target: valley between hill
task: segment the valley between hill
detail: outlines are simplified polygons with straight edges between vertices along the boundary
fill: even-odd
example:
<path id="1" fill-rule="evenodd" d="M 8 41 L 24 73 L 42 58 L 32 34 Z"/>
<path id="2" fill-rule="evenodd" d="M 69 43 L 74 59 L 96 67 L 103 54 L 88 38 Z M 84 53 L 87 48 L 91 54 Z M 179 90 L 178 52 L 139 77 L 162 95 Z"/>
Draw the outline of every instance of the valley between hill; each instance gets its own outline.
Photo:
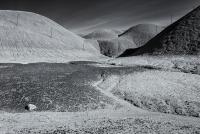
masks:
<path id="1" fill-rule="evenodd" d="M 93 62 L 71 62 L 67 64 L 55 63 L 36 63 L 23 65 L 21 64 L 1 64 L 0 71 L 4 73 L 1 76 L 1 102 L 1 106 L 4 110 L 0 111 L 0 128 L 2 133 L 16 133 L 20 134 L 27 133 L 71 133 L 175 133 L 196 133 L 200 132 L 200 122 L 198 117 L 199 111 L 199 95 L 198 85 L 199 75 L 180 72 L 174 72 L 163 70 L 156 68 L 148 68 L 148 66 L 144 66 L 133 64 L 128 67 L 124 64 L 117 65 L 119 59 L 103 61 L 101 63 Z M 34 103 L 38 108 L 33 112 L 25 111 L 24 106 L 28 103 Z M 169 94 L 180 95 L 174 98 Z M 169 91 L 169 84 L 173 86 Z M 44 84 L 43 79 L 49 83 Z M 19 88 L 22 83 L 24 88 Z M 164 110 L 168 109 L 167 115 Z M 30 77 L 32 73 L 35 77 Z M 166 99 L 169 99 L 168 105 Z M 162 82 L 166 83 L 163 86 Z M 186 101 L 189 103 L 186 105 Z"/>

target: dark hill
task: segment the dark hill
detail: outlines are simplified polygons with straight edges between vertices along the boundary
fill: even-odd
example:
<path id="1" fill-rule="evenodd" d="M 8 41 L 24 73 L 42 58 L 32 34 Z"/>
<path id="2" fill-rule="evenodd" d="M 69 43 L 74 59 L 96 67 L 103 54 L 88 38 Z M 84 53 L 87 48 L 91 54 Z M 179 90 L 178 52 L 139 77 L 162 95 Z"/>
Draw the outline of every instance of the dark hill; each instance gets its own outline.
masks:
<path id="1" fill-rule="evenodd" d="M 169 26 L 159 34 L 139 49 L 135 51 L 135 49 L 130 55 L 130 51 L 129 50 L 129 55 L 125 55 L 128 56 L 141 55 L 145 54 L 156 55 L 163 55 L 165 54 L 180 55 L 184 54 L 195 55 L 200 53 L 200 7 L 198 7 L 180 19 Z"/>

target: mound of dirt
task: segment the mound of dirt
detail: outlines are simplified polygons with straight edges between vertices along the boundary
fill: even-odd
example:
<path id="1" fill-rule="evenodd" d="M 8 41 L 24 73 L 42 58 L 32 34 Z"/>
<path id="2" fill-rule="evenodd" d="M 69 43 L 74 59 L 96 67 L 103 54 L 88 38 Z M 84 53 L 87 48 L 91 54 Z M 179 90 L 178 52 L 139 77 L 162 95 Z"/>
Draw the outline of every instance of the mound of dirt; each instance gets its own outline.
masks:
<path id="1" fill-rule="evenodd" d="M 174 23 L 169 26 L 159 34 L 138 50 L 127 56 L 134 55 L 150 54 L 153 55 L 163 55 L 167 54 L 174 55 L 180 55 L 184 54 L 195 55 L 200 53 L 200 7 L 198 7 L 192 11 Z"/>
<path id="2" fill-rule="evenodd" d="M 109 30 L 105 29 L 97 31 L 94 32 L 85 36 L 84 37 L 84 38 L 89 39 L 93 39 L 98 40 L 101 51 L 101 54 L 111 57 L 117 57 L 123 53 L 128 49 L 132 49 L 137 48 L 143 45 L 164 29 L 156 25 L 150 24 L 139 24 L 129 29 L 125 32 L 117 30 Z"/>
<path id="3" fill-rule="evenodd" d="M 122 34 L 118 36 L 121 37 L 122 37 L 132 41 L 133 42 L 137 45 L 137 47 L 143 46 L 145 44 L 151 39 L 154 37 L 163 30 L 163 28 L 159 26 L 152 24 L 141 24 L 134 26 L 129 29 Z"/>
<path id="4" fill-rule="evenodd" d="M 123 38 L 118 38 L 118 34 L 119 36 L 123 31 L 118 30 L 114 30 L 102 29 L 89 34 L 85 36 L 84 37 L 84 38 L 89 40 L 95 42 L 95 43 L 92 44 L 96 46 L 96 40 L 97 42 L 98 40 L 99 47 L 100 48 L 96 47 L 97 49 L 98 50 L 100 49 L 101 54 L 105 55 L 106 56 L 112 57 L 116 57 L 123 53 L 126 49 L 130 48 L 134 48 L 138 47 L 131 41 Z"/>
<path id="5" fill-rule="evenodd" d="M 122 32 L 117 30 L 101 29 L 103 30 L 99 30 L 89 34 L 83 37 L 86 39 L 97 39 L 95 40 L 110 39 L 117 38 L 119 34 L 123 33 Z"/>
<path id="6" fill-rule="evenodd" d="M 93 59 L 96 54 L 96 57 L 100 56 L 100 53 L 97 53 L 96 49 L 93 45 L 85 43 L 85 39 L 82 38 L 67 30 L 61 26 L 49 19 L 43 16 L 36 14 L 27 12 L 15 11 L 0 11 L 0 48 L 1 46 L 0 53 L 0 62 L 25 62 L 54 61 L 59 61 L 59 62 L 63 61 L 65 62 L 69 60 Z M 85 49 L 83 49 L 83 44 L 85 45 Z"/>
<path id="7" fill-rule="evenodd" d="M 137 48 L 136 44 L 135 44 L 129 40 L 120 38 L 114 38 L 116 39 L 104 40 L 98 40 L 100 48 L 101 55 L 102 54 L 106 56 L 112 57 L 116 57 L 122 54 L 126 49 L 133 48 Z"/>

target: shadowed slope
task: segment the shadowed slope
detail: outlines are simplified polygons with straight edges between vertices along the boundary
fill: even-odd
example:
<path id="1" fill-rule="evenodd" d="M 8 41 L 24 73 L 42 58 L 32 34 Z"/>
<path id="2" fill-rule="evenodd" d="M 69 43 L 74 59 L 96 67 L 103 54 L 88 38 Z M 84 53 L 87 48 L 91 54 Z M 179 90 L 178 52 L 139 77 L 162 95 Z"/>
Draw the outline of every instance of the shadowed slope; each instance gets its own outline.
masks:
<path id="1" fill-rule="evenodd" d="M 140 24 L 135 26 L 134 26 L 129 29 L 125 32 L 122 34 L 118 36 L 120 37 L 124 37 L 122 38 L 128 39 L 135 43 L 137 46 L 138 47 L 142 46 L 148 42 L 148 41 L 154 37 L 164 29 L 156 25 L 150 24 Z"/>
<path id="2" fill-rule="evenodd" d="M 116 39 L 104 40 L 98 40 L 101 51 L 101 54 L 111 57 L 116 57 L 123 53 L 126 49 L 131 48 L 137 48 L 136 44 L 135 44 L 129 40 L 121 38 L 114 38 Z"/>
<path id="3" fill-rule="evenodd" d="M 47 18 L 37 14 L 27 12 L 13 11 L 0 11 L 0 62 L 20 62 L 27 61 L 25 62 L 50 61 L 57 61 L 57 60 L 61 61 L 86 59 L 95 56 L 93 54 L 98 55 L 96 50 L 93 46 L 85 44 L 85 51 L 83 51 L 83 47 L 84 39 L 67 30 L 51 20 Z"/>
<path id="4" fill-rule="evenodd" d="M 116 30 L 114 30 L 102 29 L 89 34 L 83 37 L 91 41 L 94 40 L 92 41 L 96 43 L 94 43 L 92 44 L 96 46 L 97 43 L 95 42 L 98 41 L 98 42 L 101 54 L 105 55 L 106 56 L 112 57 L 116 57 L 123 53 L 126 49 L 130 48 L 134 48 L 138 47 L 131 41 L 123 38 L 118 38 L 118 35 L 122 33 L 122 31 Z M 99 50 L 97 47 L 95 48 L 98 50 Z"/>
<path id="5" fill-rule="evenodd" d="M 143 45 L 152 38 L 163 30 L 164 29 L 156 25 L 150 24 L 139 24 L 127 30 L 126 32 L 122 33 L 122 31 L 114 30 L 104 30 L 96 31 L 92 33 L 85 36 L 85 38 L 89 39 L 94 39 L 98 40 L 101 51 L 101 54 L 112 57 L 117 57 L 125 52 L 126 52 L 127 55 L 126 49 L 132 49 L 137 48 Z"/>
<path id="6" fill-rule="evenodd" d="M 159 34 L 138 50 L 129 55 L 129 56 L 145 54 L 159 55 L 162 54 L 189 54 L 199 54 L 200 50 L 200 16 L 200 7 L 197 7 L 196 9 L 189 13 L 188 14 L 169 26 Z"/>

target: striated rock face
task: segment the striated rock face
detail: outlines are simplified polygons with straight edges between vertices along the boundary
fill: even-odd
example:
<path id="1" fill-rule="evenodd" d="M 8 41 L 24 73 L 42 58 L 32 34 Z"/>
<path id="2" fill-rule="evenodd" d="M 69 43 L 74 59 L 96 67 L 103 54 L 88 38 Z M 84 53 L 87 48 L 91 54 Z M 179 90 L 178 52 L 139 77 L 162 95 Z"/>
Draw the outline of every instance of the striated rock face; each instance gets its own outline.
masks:
<path id="1" fill-rule="evenodd" d="M 97 54 L 97 52 L 94 46 L 90 44 L 85 44 L 85 50 L 83 50 L 83 44 L 85 39 L 84 39 L 73 33 L 64 28 L 51 20 L 43 16 L 34 13 L 17 11 L 0 11 L 0 62 L 21 62 L 25 61 L 29 62 L 40 61 L 55 61 L 59 59 L 61 61 L 86 59 L 92 57 L 100 55 L 100 53 Z"/>
<path id="2" fill-rule="evenodd" d="M 200 54 L 200 7 L 198 7 L 192 11 L 174 23 L 169 26 L 154 38 L 151 40 L 149 42 L 139 49 L 135 51 L 134 49 L 132 53 L 129 52 L 129 55 L 126 56 L 135 55 L 139 55 L 146 54 L 155 55 L 174 54 L 178 55 L 185 54 L 193 55 Z"/>

